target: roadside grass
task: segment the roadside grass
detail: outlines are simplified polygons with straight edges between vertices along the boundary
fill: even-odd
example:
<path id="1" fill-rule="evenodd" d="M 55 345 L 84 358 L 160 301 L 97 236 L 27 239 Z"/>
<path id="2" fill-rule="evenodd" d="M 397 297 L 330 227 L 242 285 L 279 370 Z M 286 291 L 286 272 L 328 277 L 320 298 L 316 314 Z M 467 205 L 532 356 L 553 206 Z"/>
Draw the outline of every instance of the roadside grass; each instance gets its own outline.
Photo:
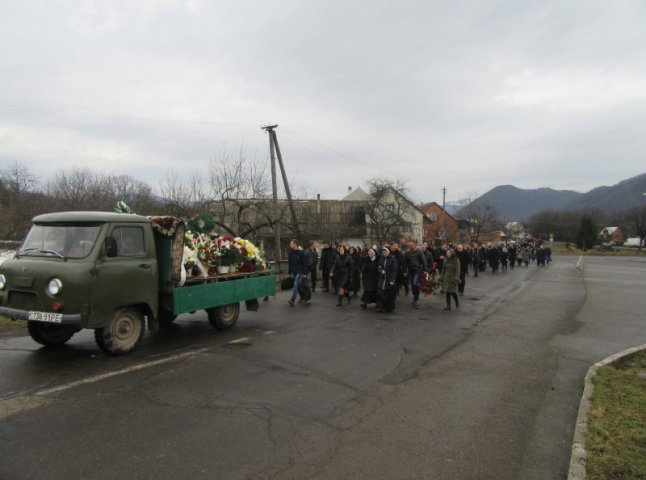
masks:
<path id="1" fill-rule="evenodd" d="M 594 379 L 594 391 L 588 419 L 588 432 L 586 442 L 587 452 L 586 467 L 588 480 L 610 480 L 614 479 L 633 480 L 646 479 L 646 352 L 643 351 L 621 360 L 615 364 L 605 366 L 599 369 Z"/>
<path id="2" fill-rule="evenodd" d="M 613 248 L 613 250 L 600 250 L 595 248 L 587 249 L 585 252 L 572 244 L 566 246 L 566 244 L 555 243 L 551 246 L 552 254 L 555 255 L 573 255 L 578 256 L 582 255 L 589 256 L 617 256 L 621 257 L 632 256 L 630 257 L 639 256 L 646 256 L 646 247 L 641 250 L 634 248 Z"/>
<path id="3" fill-rule="evenodd" d="M 22 320 L 18 320 L 14 321 L 10 319 L 0 315 L 0 328 L 7 326 L 24 325 L 26 325 L 26 321 Z"/>

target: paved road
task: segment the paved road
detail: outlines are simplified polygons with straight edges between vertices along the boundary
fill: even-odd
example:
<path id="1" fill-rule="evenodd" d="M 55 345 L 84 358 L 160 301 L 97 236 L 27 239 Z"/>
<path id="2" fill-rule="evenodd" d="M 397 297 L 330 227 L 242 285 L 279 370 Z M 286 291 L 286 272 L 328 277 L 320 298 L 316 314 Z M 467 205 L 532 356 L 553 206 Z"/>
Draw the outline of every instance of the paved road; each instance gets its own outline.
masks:
<path id="1" fill-rule="evenodd" d="M 412 310 L 403 297 L 395 315 L 384 316 L 352 306 L 336 308 L 333 297 L 318 295 L 310 305 L 287 306 L 284 294 L 261 306 L 261 312 L 242 315 L 237 330 L 223 334 L 212 330 L 201 313 L 180 318 L 176 327 L 161 335 L 147 335 L 141 349 L 126 357 L 110 358 L 99 353 L 90 334 L 80 333 L 63 350 L 40 349 L 27 337 L 0 337 L 0 479 L 225 478 L 333 478 L 542 479 L 566 477 L 574 421 L 586 370 L 593 362 L 622 349 L 646 342 L 645 309 L 646 261 L 635 259 L 588 258 L 583 276 L 575 274 L 575 257 L 559 257 L 547 268 L 517 269 L 504 275 L 471 277 L 460 311 L 443 312 L 440 299 L 425 301 L 421 310 Z"/>

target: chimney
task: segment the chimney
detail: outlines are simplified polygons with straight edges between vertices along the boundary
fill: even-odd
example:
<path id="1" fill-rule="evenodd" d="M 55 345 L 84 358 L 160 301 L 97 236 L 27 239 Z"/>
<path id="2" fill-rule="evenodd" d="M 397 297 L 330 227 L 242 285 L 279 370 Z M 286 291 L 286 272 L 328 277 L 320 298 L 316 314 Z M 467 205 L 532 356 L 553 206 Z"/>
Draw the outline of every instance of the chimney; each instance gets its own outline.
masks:
<path id="1" fill-rule="evenodd" d="M 352 190 L 352 187 L 350 186 L 348 186 L 348 192 L 349 194 Z"/>

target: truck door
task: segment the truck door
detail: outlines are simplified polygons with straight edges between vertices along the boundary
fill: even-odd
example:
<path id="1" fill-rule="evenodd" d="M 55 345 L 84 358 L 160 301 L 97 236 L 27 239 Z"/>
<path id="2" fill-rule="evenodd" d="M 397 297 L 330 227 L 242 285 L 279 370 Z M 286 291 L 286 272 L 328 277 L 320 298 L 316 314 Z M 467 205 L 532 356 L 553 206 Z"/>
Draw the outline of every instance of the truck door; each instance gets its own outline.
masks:
<path id="1" fill-rule="evenodd" d="M 91 304 L 93 321 L 98 322 L 91 327 L 99 327 L 104 325 L 111 317 L 115 309 L 123 306 L 138 305 L 144 304 L 149 306 L 153 312 L 157 312 L 158 294 L 158 269 L 150 225 L 133 223 L 112 224 L 107 232 L 106 236 L 114 238 L 116 246 L 115 256 L 104 256 L 97 261 L 92 289 Z"/>

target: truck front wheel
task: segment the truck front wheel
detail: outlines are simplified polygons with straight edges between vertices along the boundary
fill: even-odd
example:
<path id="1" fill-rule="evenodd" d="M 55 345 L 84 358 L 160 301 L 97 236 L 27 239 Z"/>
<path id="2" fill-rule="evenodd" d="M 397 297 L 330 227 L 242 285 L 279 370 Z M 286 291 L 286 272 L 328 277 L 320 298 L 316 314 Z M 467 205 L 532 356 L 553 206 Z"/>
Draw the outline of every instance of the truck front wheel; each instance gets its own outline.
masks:
<path id="1" fill-rule="evenodd" d="M 237 322 L 240 310 L 240 307 L 238 302 L 230 304 L 206 309 L 209 321 L 211 325 L 219 330 L 227 330 L 232 328 Z"/>
<path id="2" fill-rule="evenodd" d="M 33 340 L 45 346 L 57 346 L 62 345 L 68 341 L 78 330 L 78 329 L 69 326 L 52 324 L 33 321 L 28 321 L 28 331 Z"/>
<path id="3" fill-rule="evenodd" d="M 138 310 L 134 308 L 123 308 L 117 310 L 106 326 L 95 330 L 95 340 L 100 349 L 106 353 L 112 355 L 120 355 L 128 353 L 134 349 L 139 343 L 143 337 L 145 330 L 144 319 L 142 313 Z"/>

